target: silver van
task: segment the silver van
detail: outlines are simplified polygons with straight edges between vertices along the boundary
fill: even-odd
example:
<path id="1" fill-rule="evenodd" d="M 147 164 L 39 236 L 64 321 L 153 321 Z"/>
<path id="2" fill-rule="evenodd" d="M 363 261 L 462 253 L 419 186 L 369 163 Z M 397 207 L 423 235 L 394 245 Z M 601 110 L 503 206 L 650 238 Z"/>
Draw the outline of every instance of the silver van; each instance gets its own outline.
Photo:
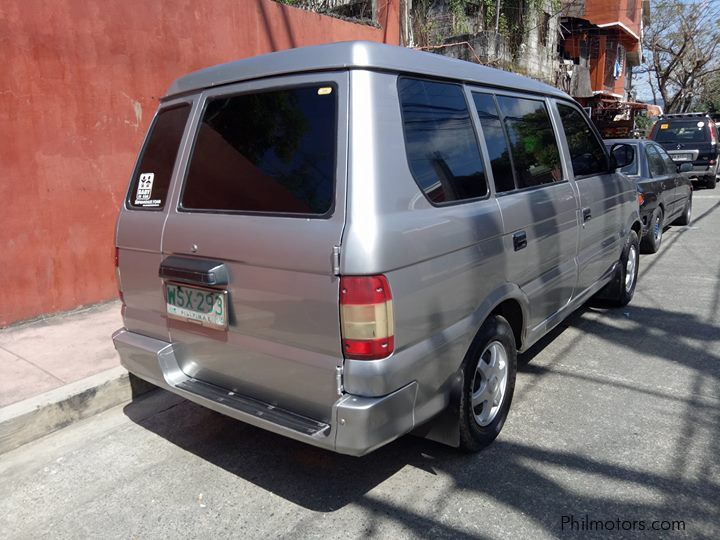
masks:
<path id="1" fill-rule="evenodd" d="M 116 226 L 117 270 L 125 326 L 112 336 L 124 366 L 133 374 L 206 407 L 270 431 L 344 454 L 362 455 L 409 432 L 475 451 L 495 440 L 508 414 L 516 378 L 516 357 L 595 294 L 620 307 L 632 299 L 638 271 L 638 235 L 641 230 L 635 184 L 615 170 L 628 162 L 628 146 L 608 153 L 582 109 L 563 92 L 520 76 L 431 54 L 365 42 L 349 42 L 279 52 L 205 69 L 176 80 L 163 98 L 140 153 Z"/>

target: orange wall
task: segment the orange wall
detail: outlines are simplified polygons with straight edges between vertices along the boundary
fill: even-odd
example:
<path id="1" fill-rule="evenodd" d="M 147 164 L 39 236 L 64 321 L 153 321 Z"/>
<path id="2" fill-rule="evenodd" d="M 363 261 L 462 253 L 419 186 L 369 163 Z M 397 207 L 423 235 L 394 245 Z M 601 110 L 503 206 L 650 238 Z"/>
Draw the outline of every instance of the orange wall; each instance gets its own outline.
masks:
<path id="1" fill-rule="evenodd" d="M 586 0 L 584 17 L 593 24 L 600 25 L 618 22 L 623 24 L 638 36 L 640 35 L 642 0 L 635 0 L 634 21 L 627 16 L 627 12 L 629 0 Z"/>
<path id="2" fill-rule="evenodd" d="M 141 142 L 159 100 L 173 79 L 185 73 L 217 63 L 291 47 L 355 39 L 399 43 L 399 0 L 386 0 L 379 16 L 382 28 L 378 29 L 283 6 L 269 0 L 5 0 L 0 5 L 0 47 L 3 64 L 0 75 L 0 266 L 0 325 L 115 297 L 116 293 L 112 255 L 115 219 Z"/>

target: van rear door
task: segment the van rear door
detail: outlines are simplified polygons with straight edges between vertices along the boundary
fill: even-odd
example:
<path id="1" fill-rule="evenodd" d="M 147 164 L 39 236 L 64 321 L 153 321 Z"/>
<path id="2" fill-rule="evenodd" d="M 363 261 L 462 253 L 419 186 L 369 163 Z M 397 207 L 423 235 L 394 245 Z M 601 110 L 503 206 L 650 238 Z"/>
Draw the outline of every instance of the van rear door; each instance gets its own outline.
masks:
<path id="1" fill-rule="evenodd" d="M 338 369 L 342 364 L 338 300 L 338 279 L 334 274 L 334 252 L 340 244 L 345 218 L 348 72 L 337 72 L 267 79 L 210 90 L 201 94 L 199 114 L 195 114 L 193 147 L 184 166 L 163 234 L 163 262 L 160 269 L 167 304 L 169 333 L 180 368 L 191 378 L 325 422 L 330 421 L 332 405 L 338 398 Z"/>
<path id="2" fill-rule="evenodd" d="M 169 335 L 165 315 L 166 311 L 162 288 L 157 269 L 162 260 L 161 249 L 162 232 L 170 205 L 171 193 L 171 181 L 177 174 L 183 144 L 189 131 L 188 122 L 194 100 L 183 98 L 163 103 L 154 118 L 137 162 L 126 198 L 118 216 L 116 240 L 119 281 L 123 298 L 123 314 L 124 326 L 129 331 L 162 340 L 169 340 Z"/>

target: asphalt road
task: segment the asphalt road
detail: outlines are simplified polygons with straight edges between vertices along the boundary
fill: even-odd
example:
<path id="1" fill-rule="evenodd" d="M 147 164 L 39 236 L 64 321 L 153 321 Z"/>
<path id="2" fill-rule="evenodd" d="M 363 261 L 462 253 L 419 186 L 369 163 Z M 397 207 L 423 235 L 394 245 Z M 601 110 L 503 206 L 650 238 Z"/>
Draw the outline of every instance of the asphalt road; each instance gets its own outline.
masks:
<path id="1" fill-rule="evenodd" d="M 162 392 L 97 416 L 0 457 L 0 536 L 6 538 L 308 537 L 312 538 L 409 537 L 539 538 L 560 537 L 656 537 L 660 533 L 650 530 L 654 520 L 684 521 L 684 531 L 661 534 L 668 537 L 720 538 L 720 191 L 696 191 L 694 225 L 668 229 L 660 253 L 642 257 L 638 288 L 632 304 L 621 311 L 584 307 L 523 359 L 513 407 L 504 431 L 494 445 L 479 454 L 469 455 L 412 436 L 403 438 L 363 458 L 351 458 L 312 448 L 237 422 Z M 607 532 L 582 531 L 588 520 L 603 521 Z"/>

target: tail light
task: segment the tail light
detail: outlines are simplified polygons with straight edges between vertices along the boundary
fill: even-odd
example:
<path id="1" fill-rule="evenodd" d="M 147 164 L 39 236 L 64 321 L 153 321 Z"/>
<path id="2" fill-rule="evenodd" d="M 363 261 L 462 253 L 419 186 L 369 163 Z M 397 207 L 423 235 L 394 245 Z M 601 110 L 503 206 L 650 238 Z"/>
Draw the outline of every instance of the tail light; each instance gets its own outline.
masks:
<path id="1" fill-rule="evenodd" d="M 376 276 L 347 276 L 340 279 L 341 330 L 343 351 L 346 358 L 370 360 L 384 358 L 390 355 L 394 349 L 394 329 L 392 297 L 388 282 L 384 275 Z"/>
<path id="2" fill-rule="evenodd" d="M 656 121 L 653 125 L 648 138 L 652 140 L 654 140 L 658 127 L 658 125 L 660 121 Z"/>
<path id="3" fill-rule="evenodd" d="M 124 299 L 123 294 L 121 280 L 119 265 L 119 248 L 115 246 L 114 262 L 117 286 L 118 290 L 118 294 L 120 299 L 124 304 Z"/>
<path id="4" fill-rule="evenodd" d="M 708 127 L 710 131 L 710 136 L 712 146 L 717 144 L 716 128 L 716 124 L 713 122 L 708 122 Z"/>
<path id="5" fill-rule="evenodd" d="M 642 206 L 644 204 L 645 200 L 644 196 L 642 193 L 638 193 L 638 200 L 639 206 Z"/>

